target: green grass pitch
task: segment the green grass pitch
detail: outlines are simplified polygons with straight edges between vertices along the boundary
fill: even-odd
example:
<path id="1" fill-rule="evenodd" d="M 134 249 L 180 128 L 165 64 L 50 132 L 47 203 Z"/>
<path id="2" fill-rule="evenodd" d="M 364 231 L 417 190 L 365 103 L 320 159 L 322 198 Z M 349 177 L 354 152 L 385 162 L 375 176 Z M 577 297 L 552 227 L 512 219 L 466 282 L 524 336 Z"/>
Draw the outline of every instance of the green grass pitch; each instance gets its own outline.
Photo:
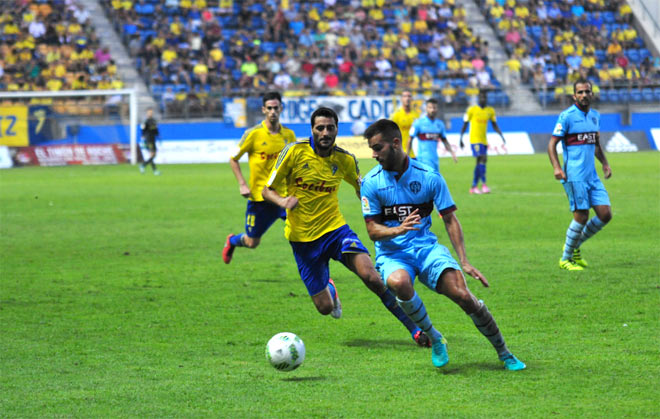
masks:
<path id="1" fill-rule="evenodd" d="M 529 366 L 519 373 L 504 372 L 491 346 L 455 304 L 421 286 L 417 287 L 436 326 L 449 340 L 450 364 L 439 370 L 432 367 L 429 350 L 416 347 L 405 331 L 356 277 L 337 262 L 330 266 L 344 306 L 344 317 L 338 321 L 318 314 L 306 293 L 278 221 L 255 250 L 238 249 L 230 266 L 223 265 L 220 255 L 226 234 L 242 231 L 245 206 L 228 164 L 161 166 L 163 176 L 142 175 L 132 166 L 29 168 L 0 171 L 0 417 L 16 417 L 651 417 L 660 415 L 660 152 L 608 154 L 614 176 L 605 182 L 612 201 L 614 220 L 581 248 L 591 267 L 582 273 L 560 271 L 557 263 L 571 216 L 564 193 L 545 155 L 492 157 L 488 165 L 490 196 L 469 196 L 474 159 L 441 160 L 441 168 L 456 202 L 470 260 L 492 283 L 488 290 L 469 277 L 468 286 L 489 305 L 512 351 Z M 265 344 L 273 334 L 291 330 L 306 342 L 307 361 L 296 371 L 282 374 L 269 366 L 264 355 Z M 348 184 L 339 191 L 343 212 L 350 225 L 373 251 L 361 217 L 359 201 Z M 434 215 L 434 229 L 442 244 L 450 245 L 441 220 Z M 365 174 L 375 163 L 364 159 L 360 167 Z"/>

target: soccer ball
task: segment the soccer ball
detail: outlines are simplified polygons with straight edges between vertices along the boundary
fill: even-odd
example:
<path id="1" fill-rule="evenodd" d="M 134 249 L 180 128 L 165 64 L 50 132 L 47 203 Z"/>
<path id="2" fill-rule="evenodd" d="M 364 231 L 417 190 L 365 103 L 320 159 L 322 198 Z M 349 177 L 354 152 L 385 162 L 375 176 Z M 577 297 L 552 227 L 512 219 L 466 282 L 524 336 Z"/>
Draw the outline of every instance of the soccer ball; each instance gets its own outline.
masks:
<path id="1" fill-rule="evenodd" d="M 265 353 L 268 360 L 274 368 L 280 371 L 291 371 L 299 367 L 305 359 L 305 346 L 303 342 L 295 333 L 286 332 L 275 334 L 268 342 Z"/>

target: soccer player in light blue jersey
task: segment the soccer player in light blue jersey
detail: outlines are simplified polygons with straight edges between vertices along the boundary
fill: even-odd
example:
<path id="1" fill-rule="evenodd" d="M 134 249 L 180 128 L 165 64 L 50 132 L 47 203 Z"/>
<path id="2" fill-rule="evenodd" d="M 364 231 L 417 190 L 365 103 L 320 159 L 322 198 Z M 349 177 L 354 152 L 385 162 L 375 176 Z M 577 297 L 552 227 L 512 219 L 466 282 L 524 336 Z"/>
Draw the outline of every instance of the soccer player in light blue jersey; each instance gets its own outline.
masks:
<path id="1" fill-rule="evenodd" d="M 455 153 L 446 139 L 445 124 L 437 117 L 438 107 L 438 100 L 431 98 L 426 101 L 426 114 L 414 121 L 410 131 L 410 138 L 406 152 L 409 155 L 412 149 L 412 143 L 416 138 L 418 141 L 416 158 L 421 162 L 433 168 L 436 172 L 439 171 L 438 141 L 442 142 L 456 164 L 457 160 Z"/>
<path id="2" fill-rule="evenodd" d="M 573 218 L 567 230 L 563 253 L 559 262 L 560 268 L 571 271 L 580 271 L 586 267 L 587 263 L 581 256 L 580 247 L 582 243 L 602 229 L 612 218 L 609 196 L 596 172 L 594 156 L 600 161 L 605 179 L 611 178 L 612 171 L 600 143 L 600 114 L 595 110 L 590 108 L 593 97 L 592 85 L 589 81 L 581 79 L 574 82 L 574 96 L 575 104 L 562 112 L 553 131 L 548 147 L 548 154 L 554 170 L 554 175 L 563 185 L 569 201 L 570 208 L 573 213 Z M 556 146 L 560 141 L 562 145 L 563 157 L 563 167 L 559 162 Z M 595 216 L 589 219 L 590 208 L 594 208 Z"/>
<path id="3" fill-rule="evenodd" d="M 496 350 L 500 359 L 507 370 L 520 370 L 527 367 L 509 351 L 496 323 L 485 304 L 474 296 L 468 288 L 462 270 L 488 287 L 489 283 L 482 273 L 470 264 L 466 255 L 461 225 L 455 214 L 456 208 L 442 175 L 428 166 L 410 158 L 403 150 L 401 144 L 401 132 L 394 122 L 383 119 L 371 125 L 364 133 L 374 158 L 380 163 L 365 176 L 361 190 L 362 209 L 369 236 L 375 242 L 376 254 L 376 266 L 387 286 L 394 291 L 399 305 L 418 326 L 432 339 L 432 364 L 437 367 L 443 367 L 449 361 L 445 338 L 433 326 L 424 304 L 414 289 L 415 277 L 433 291 L 447 296 L 469 315 L 480 332 L 487 337 Z M 434 206 L 442 217 L 450 240 L 459 259 L 460 265 L 452 256 L 447 248 L 439 244 L 436 236 L 430 231 Z"/>

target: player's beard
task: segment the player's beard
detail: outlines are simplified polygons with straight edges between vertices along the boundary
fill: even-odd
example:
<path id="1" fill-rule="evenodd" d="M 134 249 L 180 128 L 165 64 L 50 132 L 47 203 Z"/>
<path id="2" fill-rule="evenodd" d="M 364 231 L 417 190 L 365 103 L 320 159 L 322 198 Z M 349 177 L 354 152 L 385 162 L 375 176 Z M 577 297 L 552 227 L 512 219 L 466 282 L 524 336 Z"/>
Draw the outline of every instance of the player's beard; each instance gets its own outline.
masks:
<path id="1" fill-rule="evenodd" d="M 317 148 L 318 149 L 322 151 L 328 151 L 333 147 L 335 142 L 335 137 L 324 136 L 322 137 L 315 138 L 315 144 Z"/>

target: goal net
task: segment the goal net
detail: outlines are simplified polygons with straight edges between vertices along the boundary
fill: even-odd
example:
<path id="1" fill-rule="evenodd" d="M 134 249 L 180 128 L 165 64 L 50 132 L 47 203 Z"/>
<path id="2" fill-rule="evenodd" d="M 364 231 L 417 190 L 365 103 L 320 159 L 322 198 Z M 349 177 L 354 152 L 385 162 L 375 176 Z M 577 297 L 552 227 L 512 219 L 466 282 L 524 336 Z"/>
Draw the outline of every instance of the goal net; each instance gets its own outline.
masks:
<path id="1" fill-rule="evenodd" d="M 112 90 L 46 91 L 32 91 L 0 92 L 0 146 L 15 147 L 34 147 L 39 146 L 113 144 L 130 149 L 129 159 L 132 164 L 137 163 L 138 107 L 136 89 L 117 89 Z"/>

